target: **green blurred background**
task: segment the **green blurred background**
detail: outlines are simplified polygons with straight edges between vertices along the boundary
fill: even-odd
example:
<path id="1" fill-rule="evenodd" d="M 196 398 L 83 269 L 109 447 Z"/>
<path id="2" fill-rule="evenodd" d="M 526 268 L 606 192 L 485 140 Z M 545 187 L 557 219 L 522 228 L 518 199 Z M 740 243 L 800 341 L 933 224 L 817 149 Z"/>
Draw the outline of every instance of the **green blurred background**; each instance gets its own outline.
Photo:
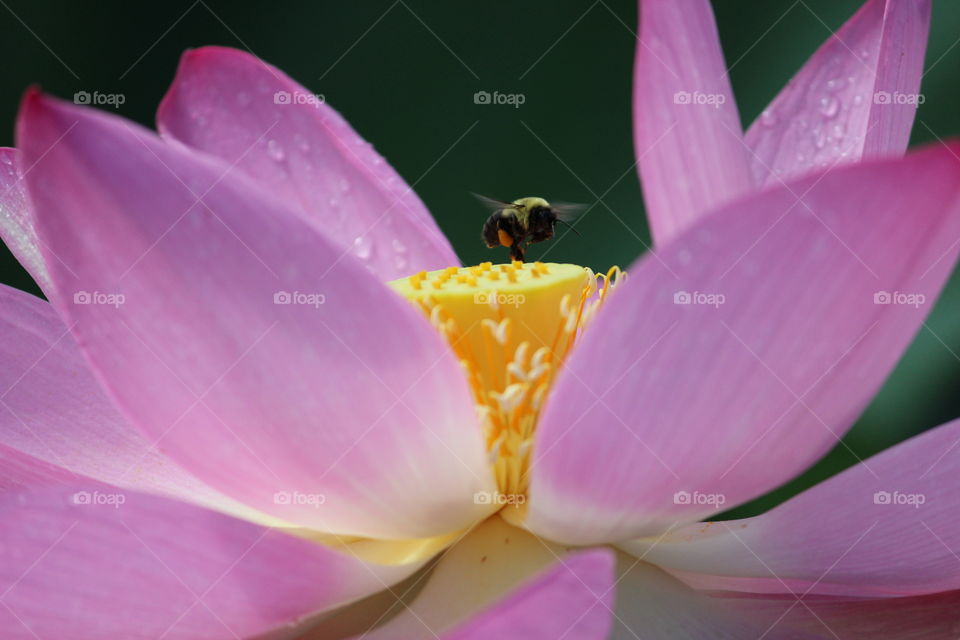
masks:
<path id="1" fill-rule="evenodd" d="M 467 192 L 474 191 L 505 199 L 532 194 L 593 205 L 578 227 L 584 237 L 569 236 L 531 250 L 531 257 L 585 264 L 597 269 L 613 264 L 628 265 L 650 245 L 632 147 L 630 104 L 637 10 L 635 0 L 440 2 L 413 0 L 231 2 L 218 0 L 153 3 L 0 0 L 0 51 L 4 64 L 0 121 L 6 123 L 0 144 L 10 146 L 20 93 L 31 83 L 67 99 L 79 90 L 125 94 L 120 114 L 149 126 L 184 49 L 213 43 L 247 49 L 281 68 L 326 99 L 413 184 L 466 264 L 491 258 L 477 237 L 485 213 Z M 842 444 L 809 473 L 773 494 L 735 511 L 737 515 L 754 513 L 857 461 L 921 431 L 960 416 L 960 278 L 955 275 L 927 323 L 887 384 Z M 713 3 L 743 122 L 749 123 L 818 46 L 856 10 L 861 0 L 718 0 Z M 960 2 L 936 0 L 922 89 L 927 101 L 919 108 L 912 144 L 923 144 L 960 133 L 957 85 L 960 79 Z M 0 261 L 3 282 L 38 294 L 32 282 L 4 248 Z M 523 106 L 474 104 L 474 92 L 523 93 Z"/>

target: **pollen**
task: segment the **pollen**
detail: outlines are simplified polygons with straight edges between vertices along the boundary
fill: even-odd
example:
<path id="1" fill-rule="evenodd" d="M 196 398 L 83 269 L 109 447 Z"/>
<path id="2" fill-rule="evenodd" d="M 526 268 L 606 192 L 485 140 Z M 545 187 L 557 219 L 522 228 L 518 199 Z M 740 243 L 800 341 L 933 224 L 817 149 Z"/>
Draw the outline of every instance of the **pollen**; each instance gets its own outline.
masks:
<path id="1" fill-rule="evenodd" d="M 486 262 L 476 266 L 422 272 L 388 283 L 392 288 L 413 302 L 447 341 L 467 375 L 490 460 L 500 493 L 511 498 L 527 494 L 532 438 L 551 385 L 568 354 L 608 295 L 626 277 L 617 266 L 597 276 L 588 268 L 570 264 L 512 262 L 501 266 Z"/>

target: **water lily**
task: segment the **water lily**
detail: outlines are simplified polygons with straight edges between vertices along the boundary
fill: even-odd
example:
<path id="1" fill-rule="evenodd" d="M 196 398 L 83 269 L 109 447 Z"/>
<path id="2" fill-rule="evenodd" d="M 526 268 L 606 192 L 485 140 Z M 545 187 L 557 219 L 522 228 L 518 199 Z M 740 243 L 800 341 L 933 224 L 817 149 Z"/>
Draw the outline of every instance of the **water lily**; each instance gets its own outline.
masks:
<path id="1" fill-rule="evenodd" d="M 28 91 L 17 122 L 17 150 L 4 151 L 3 237 L 52 302 L 0 289 L 0 512 L 0 626 L 4 637 L 153 638 L 288 637 L 345 638 L 862 637 L 950 636 L 960 587 L 960 503 L 951 481 L 960 467 L 960 422 L 945 425 L 891 449 L 752 519 L 700 522 L 785 483 L 823 455 L 851 425 L 912 339 L 955 262 L 960 234 L 960 145 L 939 145 L 902 156 L 913 117 L 909 107 L 862 97 L 878 92 L 917 93 L 929 3 L 872 0 L 810 60 L 755 126 L 742 137 L 708 2 L 642 2 L 635 105 L 639 165 L 657 247 L 629 268 L 625 281 L 616 268 L 598 278 L 575 264 L 462 265 L 418 197 L 337 113 L 283 73 L 243 52 L 213 47 L 187 52 L 158 114 L 159 135 L 117 117 Z"/>

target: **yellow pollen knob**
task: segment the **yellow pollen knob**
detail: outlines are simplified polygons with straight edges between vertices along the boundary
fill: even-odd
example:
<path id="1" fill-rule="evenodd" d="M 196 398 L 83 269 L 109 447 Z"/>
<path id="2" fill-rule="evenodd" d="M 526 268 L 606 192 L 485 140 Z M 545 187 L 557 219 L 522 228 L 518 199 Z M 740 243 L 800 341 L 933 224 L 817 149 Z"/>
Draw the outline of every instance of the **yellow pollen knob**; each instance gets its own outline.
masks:
<path id="1" fill-rule="evenodd" d="M 612 288 L 624 277 L 616 266 L 598 280 L 590 269 L 570 264 L 521 263 L 496 265 L 486 262 L 476 266 L 423 272 L 388 283 L 392 288 L 416 304 L 445 337 L 467 373 L 491 460 L 505 504 L 517 504 L 526 492 L 531 440 L 542 405 L 555 374 L 586 324 Z"/>

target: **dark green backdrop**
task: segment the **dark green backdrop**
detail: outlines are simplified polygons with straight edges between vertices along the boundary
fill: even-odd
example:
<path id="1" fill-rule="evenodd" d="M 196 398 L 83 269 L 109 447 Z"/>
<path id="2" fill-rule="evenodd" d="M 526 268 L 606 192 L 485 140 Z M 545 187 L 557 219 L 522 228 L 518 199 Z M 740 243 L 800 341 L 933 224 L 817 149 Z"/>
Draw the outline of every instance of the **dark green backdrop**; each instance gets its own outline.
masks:
<path id="1" fill-rule="evenodd" d="M 466 263 L 490 258 L 477 237 L 484 211 L 468 196 L 469 190 L 504 198 L 533 194 L 594 205 L 579 226 L 584 238 L 567 237 L 549 248 L 549 260 L 577 262 L 596 268 L 633 262 L 649 241 L 632 149 L 630 102 L 637 6 L 633 0 L 544 0 L 465 2 L 410 0 L 236 2 L 216 0 L 162 2 L 0 0 L 0 56 L 3 60 L 0 144 L 10 145 L 19 96 L 29 83 L 66 98 L 81 90 L 125 94 L 119 113 L 149 126 L 183 49 L 211 43 L 249 49 L 327 98 L 416 188 Z M 816 47 L 861 5 L 859 0 L 718 0 L 714 3 L 724 48 L 744 123 L 751 121 Z M 845 441 L 862 458 L 960 414 L 960 277 L 955 277 L 917 340 L 881 393 Z M 960 134 L 960 64 L 960 2 L 935 0 L 930 42 L 913 145 Z M 839 445 L 821 465 L 794 484 L 739 513 L 756 510 L 856 461 L 847 448 Z M 2 282 L 36 293 L 32 282 L 3 249 Z M 474 104 L 474 92 L 523 93 L 526 102 L 519 107 Z"/>

